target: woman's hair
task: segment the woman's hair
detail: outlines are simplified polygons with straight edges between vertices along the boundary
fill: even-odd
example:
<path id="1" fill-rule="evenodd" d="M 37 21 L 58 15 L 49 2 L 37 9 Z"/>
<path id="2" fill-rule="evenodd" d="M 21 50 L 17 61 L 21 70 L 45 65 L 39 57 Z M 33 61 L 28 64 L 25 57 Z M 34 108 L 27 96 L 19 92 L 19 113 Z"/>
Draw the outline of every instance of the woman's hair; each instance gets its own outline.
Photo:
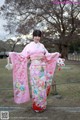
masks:
<path id="1" fill-rule="evenodd" d="M 33 33 L 33 37 L 36 36 L 41 37 L 42 34 L 40 30 L 34 30 Z"/>

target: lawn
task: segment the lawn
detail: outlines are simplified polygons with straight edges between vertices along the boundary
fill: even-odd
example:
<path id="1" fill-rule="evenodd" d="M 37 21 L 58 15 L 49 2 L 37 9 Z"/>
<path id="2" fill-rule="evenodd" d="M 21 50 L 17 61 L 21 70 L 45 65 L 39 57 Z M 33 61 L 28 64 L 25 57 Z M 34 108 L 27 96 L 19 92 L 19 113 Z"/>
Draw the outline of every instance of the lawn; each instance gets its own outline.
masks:
<path id="1" fill-rule="evenodd" d="M 57 86 L 57 90 L 60 94 L 69 98 L 73 98 L 76 99 L 74 98 L 78 99 L 79 98 L 80 100 L 80 62 L 70 61 L 66 61 L 66 66 L 60 71 L 59 72 L 57 68 L 55 74 L 54 78 L 56 81 Z"/>
<path id="2" fill-rule="evenodd" d="M 54 77 L 55 81 L 56 79 L 57 88 L 57 92 L 63 96 L 63 98 L 68 99 L 66 100 L 70 100 L 70 99 L 74 101 L 75 104 L 75 101 L 80 101 L 80 62 L 70 61 L 66 61 L 65 64 L 66 62 L 66 66 L 60 71 L 56 68 L 55 74 Z M 5 69 L 6 61 L 6 59 L 0 59 L 0 106 L 11 106 L 15 105 L 17 106 L 13 101 L 13 91 L 12 76 L 12 71 L 7 71 L 9 70 Z M 50 94 L 49 99 L 50 97 L 53 94 Z M 64 102 L 62 100 L 60 104 Z M 57 103 L 55 102 L 54 102 L 55 104 Z M 25 106 L 25 105 L 26 104 L 22 105 Z M 53 92 L 52 90 L 51 93 Z"/>

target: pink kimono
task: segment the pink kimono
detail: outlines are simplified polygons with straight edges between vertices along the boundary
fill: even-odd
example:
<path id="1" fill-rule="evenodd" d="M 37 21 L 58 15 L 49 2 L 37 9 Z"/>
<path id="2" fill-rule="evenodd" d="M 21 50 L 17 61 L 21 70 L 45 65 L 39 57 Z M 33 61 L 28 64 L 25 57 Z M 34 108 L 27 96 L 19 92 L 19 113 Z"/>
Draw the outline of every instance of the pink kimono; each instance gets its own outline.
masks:
<path id="1" fill-rule="evenodd" d="M 23 103 L 29 101 L 30 99 L 29 87 L 28 82 L 27 64 L 29 59 L 31 60 L 30 69 L 29 67 L 30 73 L 30 81 L 32 88 L 32 108 L 35 110 L 41 110 L 46 109 L 47 101 L 47 96 L 49 92 L 50 87 L 52 83 L 52 80 L 53 76 L 56 66 L 57 59 L 59 58 L 60 54 L 56 52 L 54 53 L 48 53 L 48 52 L 44 46 L 43 44 L 39 43 L 32 42 L 26 46 L 21 53 L 10 52 L 9 56 L 13 65 L 13 77 L 14 95 L 14 101 L 17 103 Z"/>

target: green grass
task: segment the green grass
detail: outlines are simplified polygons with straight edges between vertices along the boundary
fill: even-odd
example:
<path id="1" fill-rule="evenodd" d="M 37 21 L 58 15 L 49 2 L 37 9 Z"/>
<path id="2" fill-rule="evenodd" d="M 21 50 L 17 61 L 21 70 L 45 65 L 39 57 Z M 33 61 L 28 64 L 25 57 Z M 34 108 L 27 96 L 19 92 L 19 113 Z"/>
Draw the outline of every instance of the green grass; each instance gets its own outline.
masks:
<path id="1" fill-rule="evenodd" d="M 73 97 L 74 101 L 76 98 L 79 102 L 80 98 L 80 62 L 68 61 L 66 61 L 66 68 L 61 70 L 62 71 L 58 71 L 57 67 L 54 75 L 54 79 L 56 80 L 57 88 L 58 93 L 62 95 L 62 96 L 67 98 L 68 99 L 72 99 Z M 6 59 L 0 59 L 0 104 L 3 106 L 15 105 L 15 103 L 13 101 L 13 86 L 12 75 L 12 71 L 7 71 L 9 70 L 5 69 L 6 61 Z M 68 68 L 70 69 L 67 69 Z"/>
<path id="2" fill-rule="evenodd" d="M 12 89 L 12 71 L 8 71 L 5 67 L 5 66 L 7 63 L 6 64 L 6 59 L 0 59 L 0 90 L 2 87 L 2 89 L 6 88 L 10 88 L 11 87 Z"/>
<path id="3" fill-rule="evenodd" d="M 74 98 L 78 99 L 79 98 L 80 100 L 80 62 L 68 61 L 66 61 L 66 67 L 65 65 L 66 69 L 63 69 L 60 71 L 59 72 L 57 68 L 54 76 L 54 80 L 56 81 L 57 87 L 57 91 L 63 96 L 70 98 Z"/>
<path id="4" fill-rule="evenodd" d="M 66 69 L 63 69 L 60 71 L 58 71 L 58 68 L 55 73 L 55 78 L 57 83 L 65 83 L 76 82 L 80 81 L 80 62 L 78 65 L 76 64 L 71 63 L 67 62 L 65 68 L 66 66 Z M 68 68 L 69 66 L 69 69 L 67 69 Z"/>

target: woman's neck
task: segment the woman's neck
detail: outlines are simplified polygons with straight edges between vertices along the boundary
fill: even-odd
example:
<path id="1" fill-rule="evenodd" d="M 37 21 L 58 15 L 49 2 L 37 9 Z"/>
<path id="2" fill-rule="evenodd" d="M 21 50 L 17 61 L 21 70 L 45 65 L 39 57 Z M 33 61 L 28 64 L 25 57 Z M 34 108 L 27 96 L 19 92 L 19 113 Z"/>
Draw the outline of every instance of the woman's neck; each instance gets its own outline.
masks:
<path id="1" fill-rule="evenodd" d="M 38 41 L 34 41 L 35 44 L 36 42 L 36 44 L 40 42 Z"/>

